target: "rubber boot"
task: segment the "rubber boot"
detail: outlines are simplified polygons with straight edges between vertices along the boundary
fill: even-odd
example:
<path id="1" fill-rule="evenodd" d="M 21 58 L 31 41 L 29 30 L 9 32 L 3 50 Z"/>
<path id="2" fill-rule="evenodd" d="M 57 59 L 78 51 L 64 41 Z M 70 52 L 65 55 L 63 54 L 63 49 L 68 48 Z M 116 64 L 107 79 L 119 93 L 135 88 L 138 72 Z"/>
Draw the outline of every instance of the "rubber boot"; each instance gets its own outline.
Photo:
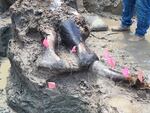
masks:
<path id="1" fill-rule="evenodd" d="M 67 20 L 63 22 L 62 23 L 60 26 L 60 33 L 62 40 L 62 41 L 66 46 L 67 47 L 70 49 L 71 49 L 75 46 L 77 47 L 79 60 L 79 65 L 82 67 L 87 67 L 91 64 L 96 60 L 98 60 L 98 58 L 95 53 L 91 51 L 87 48 L 81 35 L 80 29 L 77 26 L 74 21 L 69 19 L 70 20 Z"/>

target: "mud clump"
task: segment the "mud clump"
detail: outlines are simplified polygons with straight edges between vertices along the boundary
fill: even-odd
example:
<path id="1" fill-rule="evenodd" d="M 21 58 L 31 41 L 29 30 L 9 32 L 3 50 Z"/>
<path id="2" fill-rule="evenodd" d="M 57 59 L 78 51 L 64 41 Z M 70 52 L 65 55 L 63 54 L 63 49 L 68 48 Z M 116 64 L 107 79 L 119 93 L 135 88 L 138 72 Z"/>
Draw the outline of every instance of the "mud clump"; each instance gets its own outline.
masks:
<path id="1" fill-rule="evenodd" d="M 66 20 L 70 19 L 74 21 L 72 25 L 76 24 L 76 29 L 80 29 L 82 36 L 85 34 L 84 28 L 85 24 L 84 19 L 80 18 L 75 18 L 77 17 L 74 12 L 76 11 L 62 2 L 61 6 L 55 4 L 56 1 L 51 1 L 23 0 L 18 0 L 10 9 L 11 13 L 12 23 L 14 34 L 14 38 L 10 40 L 9 46 L 8 57 L 11 63 L 11 75 L 8 79 L 7 90 L 6 88 L 8 104 L 17 112 L 20 113 L 49 113 L 47 112 L 56 113 L 86 113 L 97 112 L 98 106 L 96 105 L 90 106 L 90 99 L 83 98 L 80 90 L 81 74 L 83 77 L 87 76 L 88 72 L 84 73 L 84 72 L 73 74 L 78 71 L 81 70 L 80 60 L 76 54 L 70 54 L 68 49 L 61 42 L 61 38 L 59 31 L 59 25 Z M 38 59 L 46 52 L 46 48 L 40 43 L 47 35 L 54 36 L 53 34 L 49 34 L 45 32 L 45 28 L 50 30 L 50 33 L 53 28 L 57 35 L 57 38 L 55 50 L 57 55 L 64 61 L 64 65 L 63 69 L 58 67 L 59 66 L 52 65 L 48 68 L 42 68 L 38 66 Z M 56 82 L 57 88 L 53 90 L 49 89 L 47 85 L 48 82 Z M 90 62 L 90 64 L 87 60 L 88 66 L 94 61 Z M 54 59 L 45 59 L 47 60 L 51 60 L 52 63 Z M 84 66 L 87 65 L 84 60 Z M 74 80 L 75 75 L 77 77 L 76 80 Z M 73 32 L 69 31 L 70 35 Z M 46 55 L 52 55 L 51 53 Z M 92 76 L 92 74 L 89 75 Z"/>
<path id="2" fill-rule="evenodd" d="M 5 57 L 7 53 L 7 49 L 9 40 L 11 39 L 13 34 L 12 35 L 11 21 L 11 20 L 8 16 L 7 18 L 1 19 L 0 20 L 1 25 L 0 26 L 0 49 L 1 47 L 0 52 L 0 56 Z"/>
<path id="3" fill-rule="evenodd" d="M 17 0 L 0 0 L 0 13 L 2 13 L 9 9 L 9 7 Z"/>

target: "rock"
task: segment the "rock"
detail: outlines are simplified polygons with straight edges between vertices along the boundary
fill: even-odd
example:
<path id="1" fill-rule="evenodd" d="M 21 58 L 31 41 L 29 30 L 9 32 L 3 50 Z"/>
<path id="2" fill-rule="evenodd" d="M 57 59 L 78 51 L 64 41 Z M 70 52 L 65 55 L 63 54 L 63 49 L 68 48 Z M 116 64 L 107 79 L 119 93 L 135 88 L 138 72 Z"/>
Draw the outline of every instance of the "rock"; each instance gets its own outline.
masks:
<path id="1" fill-rule="evenodd" d="M 17 0 L 0 0 L 0 12 L 4 12 Z"/>
<path id="2" fill-rule="evenodd" d="M 7 4 L 5 0 L 0 0 L 0 12 L 3 12 L 8 9 L 9 6 Z"/>
<path id="3" fill-rule="evenodd" d="M 5 19 L 0 19 L 0 24 L 1 22 L 0 27 L 0 49 L 1 47 L 0 52 L 0 56 L 6 56 L 8 43 L 9 41 L 12 37 L 11 23 L 11 19 L 9 18 L 3 18 Z"/>
<path id="4" fill-rule="evenodd" d="M 103 19 L 98 16 L 93 14 L 84 14 L 84 17 L 87 23 L 89 24 L 91 32 L 92 31 L 104 31 L 108 30 L 108 25 L 102 20 Z"/>
<path id="5" fill-rule="evenodd" d="M 83 0 L 64 0 L 66 3 L 67 4 L 78 11 L 80 13 L 81 13 L 85 12 L 84 3 L 83 5 Z"/>
<path id="6" fill-rule="evenodd" d="M 6 0 L 11 6 L 14 2 L 15 3 L 16 0 Z"/>
<path id="7" fill-rule="evenodd" d="M 67 3 L 66 4 L 75 9 L 77 9 L 77 7 L 76 0 L 63 0 Z"/>
<path id="8" fill-rule="evenodd" d="M 110 12 L 114 14 L 121 14 L 122 10 L 121 4 L 122 4 L 121 0 L 84 0 L 84 5 L 85 7 L 89 12 L 100 13 L 103 11 L 108 12 Z"/>

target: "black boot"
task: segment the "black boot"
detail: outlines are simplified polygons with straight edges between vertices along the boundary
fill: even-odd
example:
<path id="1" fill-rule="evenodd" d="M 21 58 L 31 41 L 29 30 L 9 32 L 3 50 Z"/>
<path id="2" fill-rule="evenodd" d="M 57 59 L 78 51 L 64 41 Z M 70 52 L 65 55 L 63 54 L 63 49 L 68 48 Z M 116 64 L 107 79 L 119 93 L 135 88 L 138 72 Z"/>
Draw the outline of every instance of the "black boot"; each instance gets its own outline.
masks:
<path id="1" fill-rule="evenodd" d="M 87 67 L 91 64 L 96 60 L 98 60 L 98 59 L 97 55 L 93 52 L 91 51 L 85 46 L 84 41 L 81 34 L 80 30 L 77 26 L 73 20 L 69 19 L 70 20 L 67 20 L 63 22 L 62 23 L 60 26 L 60 33 L 62 40 L 62 41 L 66 46 L 67 47 L 70 49 L 71 49 L 75 46 L 77 47 L 79 51 L 78 50 L 79 63 L 81 67 Z M 83 45 L 81 48 L 80 45 L 81 44 Z M 82 52 L 82 47 L 83 47 L 83 51 Z"/>

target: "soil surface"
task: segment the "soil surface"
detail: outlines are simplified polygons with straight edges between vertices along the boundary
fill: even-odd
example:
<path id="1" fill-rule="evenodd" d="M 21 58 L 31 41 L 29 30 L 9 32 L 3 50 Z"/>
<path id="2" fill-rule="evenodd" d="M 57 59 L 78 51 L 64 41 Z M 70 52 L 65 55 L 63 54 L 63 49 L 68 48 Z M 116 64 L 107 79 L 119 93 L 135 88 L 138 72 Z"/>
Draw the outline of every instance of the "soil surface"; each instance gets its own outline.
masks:
<path id="1" fill-rule="evenodd" d="M 7 100 L 5 86 L 6 88 L 7 80 L 8 75 L 9 77 L 9 72 L 10 66 L 11 66 L 9 61 L 8 58 L 0 58 L 0 113 L 16 113 L 9 107 L 8 106 L 6 100 Z"/>
<path id="2" fill-rule="evenodd" d="M 145 41 L 137 42 L 131 42 L 128 40 L 131 36 L 134 31 L 136 26 L 136 21 L 132 26 L 130 34 L 129 32 L 123 33 L 119 32 L 112 32 L 111 30 L 104 32 L 92 32 L 86 43 L 90 46 L 89 47 L 97 53 L 100 59 L 102 58 L 103 52 L 105 48 L 108 48 L 116 60 L 117 62 L 117 70 L 121 70 L 122 67 L 127 66 L 128 66 L 131 72 L 135 72 L 139 68 L 143 69 L 144 72 L 149 72 L 150 68 L 150 58 L 149 60 L 150 54 L 149 50 L 150 46 L 150 30 L 146 36 L 146 40 Z M 96 102 L 97 95 L 101 94 L 101 99 L 106 103 L 102 106 L 104 107 L 102 113 L 105 113 L 105 109 L 107 111 L 108 108 L 105 108 L 105 105 L 109 105 L 113 110 L 119 113 L 149 113 L 150 111 L 150 98 L 149 91 L 143 90 L 136 90 L 132 88 L 126 86 L 122 86 L 121 83 L 117 85 L 113 82 L 108 79 L 104 79 L 102 83 L 102 80 L 96 80 L 96 81 L 98 85 L 98 89 L 96 86 L 92 86 L 90 89 L 86 89 L 85 85 L 90 86 L 91 84 L 88 85 L 88 80 L 87 83 L 83 81 L 83 87 L 81 84 L 80 89 L 83 95 L 86 95 L 88 99 L 91 98 L 91 102 L 95 100 Z M 2 59 L 0 70 L 0 112 L 3 113 L 10 113 L 6 103 L 6 99 L 5 90 L 6 82 L 9 71 L 10 64 L 8 60 L 6 59 Z M 117 20 L 110 19 L 106 18 L 103 18 L 105 22 L 109 25 L 110 28 L 115 25 L 119 25 L 119 21 Z M 92 77 L 90 76 L 84 76 L 80 78 L 84 79 L 84 77 Z M 93 78 L 88 78 L 94 81 L 94 76 L 93 74 Z M 64 79 L 69 81 L 66 76 Z M 93 93 L 91 97 L 90 96 L 91 91 Z M 83 75 L 77 75 L 76 75 L 78 77 Z M 58 80 L 58 82 L 64 82 L 59 80 Z M 66 88 L 69 84 L 69 82 L 66 86 Z M 76 80 L 78 80 L 77 77 Z M 88 103 L 91 104 L 93 103 Z"/>
<path id="3" fill-rule="evenodd" d="M 150 29 L 149 29 L 147 34 L 146 35 L 146 40 L 138 42 L 132 42 L 129 40 L 134 34 L 134 32 L 136 28 L 136 21 L 134 18 L 134 22 L 132 26 L 131 27 L 131 31 L 129 32 L 113 32 L 112 33 L 111 28 L 120 24 L 119 18 L 117 17 L 114 19 L 103 18 L 104 21 L 108 24 L 109 28 L 109 30 L 105 32 L 92 32 L 90 38 L 88 38 L 87 42 L 92 49 L 97 52 L 99 56 L 101 59 L 105 48 L 109 48 L 108 49 L 115 58 L 117 62 L 117 67 L 127 66 L 132 70 L 130 71 L 135 71 L 139 68 L 143 69 L 145 71 L 149 71 L 150 69 L 150 54 L 149 50 L 150 46 Z"/>

